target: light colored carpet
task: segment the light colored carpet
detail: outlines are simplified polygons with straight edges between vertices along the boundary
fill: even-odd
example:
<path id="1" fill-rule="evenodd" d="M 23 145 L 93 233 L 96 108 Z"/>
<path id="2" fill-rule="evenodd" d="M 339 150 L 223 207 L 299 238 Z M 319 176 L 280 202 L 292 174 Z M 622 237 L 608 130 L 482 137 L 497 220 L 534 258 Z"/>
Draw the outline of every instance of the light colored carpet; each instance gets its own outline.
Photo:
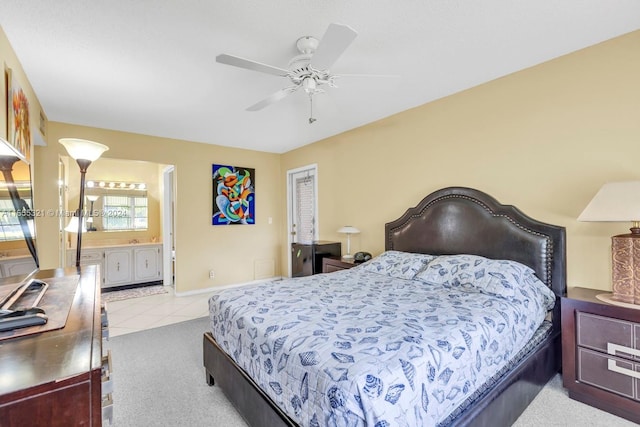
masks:
<path id="1" fill-rule="evenodd" d="M 110 339 L 106 346 L 112 351 L 114 383 L 114 418 L 113 427 L 187 427 L 212 426 L 227 427 L 246 427 L 247 425 L 226 398 L 218 387 L 209 387 L 206 382 L 202 356 L 202 346 L 203 334 L 207 328 L 209 318 L 205 317 L 162 327 L 119 336 Z"/>
<path id="2" fill-rule="evenodd" d="M 202 358 L 202 335 L 208 328 L 208 318 L 205 317 L 180 323 L 111 338 L 106 347 L 112 350 L 114 383 L 114 427 L 176 427 L 180 426 L 247 427 L 245 422 L 231 405 L 218 387 L 210 387 L 206 384 Z M 617 427 L 636 426 L 633 423 L 570 399 L 562 386 L 561 375 L 556 375 L 545 387 L 514 425 L 516 427 L 546 427 L 550 426 L 577 427 L 588 426 Z"/>
<path id="3" fill-rule="evenodd" d="M 152 286 L 147 286 L 108 292 L 102 292 L 101 297 L 102 301 L 109 302 L 124 300 L 134 298 L 147 296 L 168 293 L 165 286 L 161 285 L 150 285 Z"/>

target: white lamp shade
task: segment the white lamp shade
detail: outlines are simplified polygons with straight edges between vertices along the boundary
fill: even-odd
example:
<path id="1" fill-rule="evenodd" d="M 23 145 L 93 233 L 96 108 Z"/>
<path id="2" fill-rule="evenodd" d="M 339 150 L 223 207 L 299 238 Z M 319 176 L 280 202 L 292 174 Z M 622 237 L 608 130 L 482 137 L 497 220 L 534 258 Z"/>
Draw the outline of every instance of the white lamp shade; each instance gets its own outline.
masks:
<path id="1" fill-rule="evenodd" d="M 336 231 L 339 233 L 352 234 L 356 234 L 360 233 L 360 230 L 352 226 L 345 226 Z"/>
<path id="2" fill-rule="evenodd" d="M 581 221 L 623 222 L 629 222 L 640 221 L 640 181 L 628 181 L 624 182 L 614 182 L 604 184 L 580 215 L 577 220 Z"/>
<path id="3" fill-rule="evenodd" d="M 72 233 L 77 233 L 78 231 L 78 217 L 76 216 L 72 216 L 74 217 L 71 217 L 69 222 L 67 226 L 65 227 L 65 231 Z M 84 234 L 87 230 L 86 229 L 86 225 L 84 220 L 83 218 L 82 225 L 82 231 Z"/>
<path id="4" fill-rule="evenodd" d="M 107 146 L 100 143 L 84 139 L 68 138 L 63 138 L 58 140 L 66 149 L 69 155 L 75 160 L 79 159 L 91 161 L 92 162 L 98 159 L 103 153 L 109 149 Z"/>
<path id="5" fill-rule="evenodd" d="M 100 196 L 98 195 L 87 195 L 86 197 L 90 202 L 94 202 L 97 201 Z"/>

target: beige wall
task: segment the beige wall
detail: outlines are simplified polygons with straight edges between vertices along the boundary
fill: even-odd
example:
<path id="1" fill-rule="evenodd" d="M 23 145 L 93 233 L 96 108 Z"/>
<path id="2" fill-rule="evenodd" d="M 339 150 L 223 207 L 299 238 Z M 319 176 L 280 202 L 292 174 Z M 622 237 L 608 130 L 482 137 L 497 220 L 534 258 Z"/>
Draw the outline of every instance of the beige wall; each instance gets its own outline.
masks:
<path id="1" fill-rule="evenodd" d="M 0 62 L 2 66 L 0 70 L 1 74 L 0 95 L 0 137 L 8 140 L 7 123 L 7 94 L 5 76 L 6 70 L 10 70 L 11 76 L 20 86 L 27 96 L 29 103 L 29 119 L 31 127 L 32 140 L 43 138 L 38 133 L 38 127 L 41 108 L 39 101 L 35 95 L 33 89 L 22 68 L 1 27 L 0 28 Z M 0 242 L 0 250 L 4 251 L 8 250 L 13 251 L 17 249 L 27 254 L 26 246 L 23 241 L 14 241 L 10 242 Z M 19 170 L 21 163 L 18 163 L 14 166 L 13 175 L 16 180 L 21 179 L 20 176 L 25 174 L 26 170 Z M 31 160 L 33 157 L 33 140 L 32 142 L 31 152 L 27 155 Z"/>
<path id="2" fill-rule="evenodd" d="M 279 155 L 217 146 L 72 125 L 54 122 L 49 122 L 48 147 L 36 147 L 36 165 L 41 172 L 36 182 L 36 205 L 40 208 L 56 206 L 57 202 L 56 182 L 58 157 L 67 153 L 57 139 L 64 137 L 85 138 L 103 143 L 110 148 L 103 157 L 114 159 L 142 160 L 175 166 L 176 188 L 176 288 L 178 292 L 186 292 L 223 284 L 241 283 L 254 280 L 254 264 L 265 260 L 273 262 L 276 268 L 275 274 L 280 274 L 277 268 L 280 264 L 279 255 L 281 251 L 279 244 L 280 210 L 282 195 L 280 180 Z M 256 226 L 211 226 L 212 201 L 211 163 L 219 163 L 256 168 Z M 43 218 L 38 223 L 38 247 L 43 268 L 57 267 L 57 218 Z M 208 273 L 212 268 L 217 276 L 212 280 L 208 278 Z M 268 217 L 274 218 L 273 224 L 268 224 Z M 73 174 L 73 165 L 69 166 L 69 173 Z"/>
<path id="3" fill-rule="evenodd" d="M 148 207 L 148 226 L 147 230 L 108 232 L 100 231 L 90 232 L 83 236 L 83 246 L 99 245 L 101 241 L 113 242 L 118 239 L 124 242 L 135 239 L 141 242 L 149 242 L 154 238 L 161 240 L 162 235 L 161 212 L 161 205 L 163 200 L 162 175 L 162 167 L 166 165 L 144 161 L 137 161 L 114 159 L 103 157 L 91 164 L 86 175 L 86 181 L 112 181 L 140 183 L 145 183 Z M 72 165 L 66 169 L 68 188 L 68 202 L 65 210 L 73 213 L 78 207 L 78 201 L 80 185 L 80 176 L 77 164 L 67 157 L 64 163 Z M 88 190 L 87 193 L 109 191 L 117 196 L 119 190 Z M 93 209 L 99 212 L 103 199 L 99 199 Z M 76 235 L 72 234 L 72 243 L 75 248 Z M 85 209 L 89 209 L 88 201 L 85 199 Z"/>
<path id="4" fill-rule="evenodd" d="M 630 224 L 578 223 L 576 218 L 602 184 L 608 181 L 640 179 L 640 169 L 637 160 L 640 155 L 640 35 L 638 31 L 422 106 L 282 155 L 283 171 L 311 163 L 318 163 L 320 239 L 345 239 L 334 231 L 346 223 L 357 227 L 363 232 L 352 239 L 352 252 L 363 250 L 378 253 L 384 249 L 383 227 L 434 190 L 448 186 L 469 186 L 485 191 L 503 203 L 515 205 L 534 218 L 567 227 L 569 285 L 610 289 L 610 235 L 628 232 Z M 282 251 L 283 269 L 287 262 Z M 280 184 L 285 186 L 284 172 Z"/>
<path id="5" fill-rule="evenodd" d="M 280 253 L 279 235 L 284 228 L 281 223 L 282 188 L 280 184 L 280 155 L 133 134 L 53 122 L 48 122 L 45 139 L 48 145 L 36 147 L 34 157 L 35 192 L 34 203 L 36 210 L 58 209 L 58 160 L 67 153 L 57 141 L 63 137 L 77 137 L 98 141 L 111 147 L 104 158 L 148 161 L 175 166 L 176 194 L 176 288 L 180 293 L 224 284 L 241 283 L 254 280 L 256 263 L 261 276 L 266 272 L 264 265 L 274 265 L 273 274 L 279 275 Z M 256 168 L 257 205 L 255 226 L 243 226 L 215 227 L 211 226 L 212 200 L 211 163 L 218 163 Z M 37 217 L 38 246 L 41 268 L 58 267 L 60 246 L 66 246 L 59 234 L 58 216 Z M 29 99 L 31 123 L 38 123 L 41 106 L 4 32 L 0 28 L 0 59 L 20 82 Z M 0 102 L 0 135 L 6 137 L 6 102 Z M 68 174 L 80 173 L 73 162 L 68 169 Z M 6 100 L 6 92 L 2 83 L 0 96 Z M 209 279 L 209 270 L 215 270 L 215 279 Z M 268 217 L 273 218 L 273 224 L 268 224 Z"/>
<path id="6" fill-rule="evenodd" d="M 7 139 L 7 95 L 5 77 L 6 70 L 10 70 L 12 79 L 15 79 L 23 90 L 27 97 L 29 102 L 29 118 L 32 136 L 32 140 L 38 138 L 42 138 L 38 131 L 40 119 L 41 105 L 32 88 L 15 53 L 10 45 L 2 28 L 0 26 L 0 60 L 3 64 L 2 71 L 2 84 L 0 84 L 0 114 L 0 136 Z M 32 151 L 28 156 L 31 158 Z"/>
<path id="7" fill-rule="evenodd" d="M 50 122 L 47 134 L 49 146 L 36 149 L 36 208 L 56 207 L 57 156 L 66 154 L 56 140 L 62 137 L 80 137 L 99 141 L 111 147 L 106 157 L 157 162 L 176 165 L 177 193 L 177 284 L 179 292 L 253 280 L 254 263 L 275 261 L 277 274 L 287 273 L 285 170 L 313 163 L 319 164 L 320 239 L 345 240 L 335 230 L 348 223 L 363 231 L 352 239 L 352 252 L 363 249 L 377 254 L 383 250 L 383 226 L 432 191 L 445 186 L 460 185 L 478 188 L 542 221 L 567 227 L 569 285 L 610 289 L 610 235 L 627 232 L 628 224 L 578 223 L 576 218 L 604 181 L 640 179 L 640 172 L 636 160 L 640 151 L 640 31 L 589 48 L 282 155 L 276 155 Z M 257 226 L 211 227 L 211 164 L 215 162 L 257 168 Z M 38 222 L 38 242 L 43 268 L 57 266 L 57 219 L 45 217 Z M 0 33 L 0 59 L 20 74 L 22 70 L 4 36 Z M 207 279 L 209 269 L 216 270 L 216 280 Z M 27 85 L 32 105 L 40 105 Z M 0 126 L 7 115 L 3 104 Z M 267 217 L 273 217 L 274 225 L 268 225 Z"/>

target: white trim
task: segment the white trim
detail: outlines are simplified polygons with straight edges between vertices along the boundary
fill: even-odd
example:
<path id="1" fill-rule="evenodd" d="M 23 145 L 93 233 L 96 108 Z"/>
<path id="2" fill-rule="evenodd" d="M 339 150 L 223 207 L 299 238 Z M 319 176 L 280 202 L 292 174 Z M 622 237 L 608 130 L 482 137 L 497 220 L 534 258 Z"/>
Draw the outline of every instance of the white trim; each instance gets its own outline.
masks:
<path id="1" fill-rule="evenodd" d="M 175 218 L 172 218 L 172 203 L 175 198 L 175 168 L 172 164 L 162 169 L 163 179 L 164 194 L 162 206 L 162 220 L 163 250 L 162 259 L 163 271 L 162 275 L 163 279 L 164 286 L 174 286 L 173 279 L 173 266 L 175 261 L 172 254 L 175 238 Z"/>
<path id="2" fill-rule="evenodd" d="M 245 286 L 250 285 L 275 281 L 283 280 L 283 276 L 277 276 L 272 278 L 256 280 L 248 282 L 218 286 L 211 287 L 207 288 L 183 292 L 179 292 L 175 291 L 174 294 L 175 296 L 180 297 L 189 296 L 212 292 L 220 290 L 236 288 Z"/>

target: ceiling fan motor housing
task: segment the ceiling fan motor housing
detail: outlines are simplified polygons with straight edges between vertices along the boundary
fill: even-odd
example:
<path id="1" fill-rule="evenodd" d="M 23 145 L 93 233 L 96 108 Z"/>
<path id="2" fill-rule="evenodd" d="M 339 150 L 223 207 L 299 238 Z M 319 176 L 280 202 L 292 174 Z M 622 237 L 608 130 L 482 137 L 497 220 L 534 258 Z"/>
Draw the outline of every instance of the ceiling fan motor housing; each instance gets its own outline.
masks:
<path id="1" fill-rule="evenodd" d="M 296 46 L 299 51 L 304 54 L 313 54 L 317 48 L 319 43 L 317 39 L 312 36 L 304 36 L 299 38 L 296 42 Z"/>

